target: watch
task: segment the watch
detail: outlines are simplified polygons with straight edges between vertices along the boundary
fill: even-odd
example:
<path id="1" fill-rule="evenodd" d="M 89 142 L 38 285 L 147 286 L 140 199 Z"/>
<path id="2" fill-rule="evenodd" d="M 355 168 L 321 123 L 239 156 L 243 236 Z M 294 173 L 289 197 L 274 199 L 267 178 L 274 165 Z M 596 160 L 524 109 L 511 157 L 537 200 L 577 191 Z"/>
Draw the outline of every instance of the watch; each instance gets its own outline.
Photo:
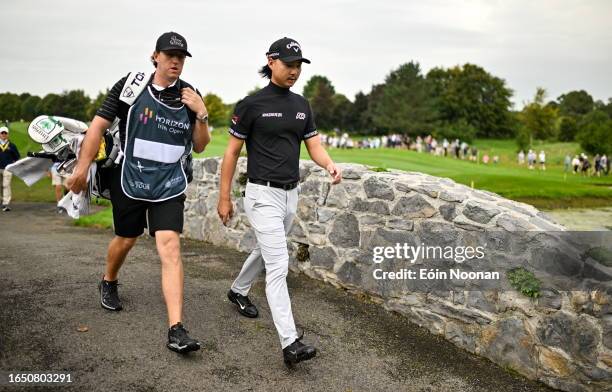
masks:
<path id="1" fill-rule="evenodd" d="M 207 113 L 202 116 L 201 117 L 196 115 L 196 118 L 199 122 L 204 123 L 208 123 L 208 113 Z"/>

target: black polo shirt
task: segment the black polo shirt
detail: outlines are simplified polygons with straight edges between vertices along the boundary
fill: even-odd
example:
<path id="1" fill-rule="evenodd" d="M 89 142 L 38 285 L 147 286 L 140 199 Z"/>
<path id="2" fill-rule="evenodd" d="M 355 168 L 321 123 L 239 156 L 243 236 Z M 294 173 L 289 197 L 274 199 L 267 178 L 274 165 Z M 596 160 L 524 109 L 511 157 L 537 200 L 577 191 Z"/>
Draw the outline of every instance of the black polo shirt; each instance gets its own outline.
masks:
<path id="1" fill-rule="evenodd" d="M 117 82 L 108 93 L 101 107 L 97 111 L 95 114 L 109 121 L 114 121 L 115 117 L 119 118 L 119 129 L 121 145 L 125 146 L 125 135 L 127 116 L 130 106 L 126 103 L 120 100 L 120 94 L 127 79 L 127 75 Z M 147 89 L 151 89 L 154 97 L 170 107 L 177 108 L 182 106 L 180 89 L 189 87 L 193 89 L 200 95 L 199 91 L 183 80 L 179 79 L 172 85 L 160 91 L 152 86 L 153 76 L 152 74 L 146 88 L 141 94 L 147 94 Z M 196 114 L 187 107 L 189 119 L 191 124 L 195 124 Z"/>
<path id="2" fill-rule="evenodd" d="M 299 181 L 299 161 L 301 141 L 318 135 L 314 121 L 313 114 L 308 101 L 301 96 L 270 82 L 268 86 L 245 98 L 237 103 L 232 118 L 229 133 L 234 137 L 245 140 L 248 155 L 247 174 L 249 178 L 286 184 Z"/>

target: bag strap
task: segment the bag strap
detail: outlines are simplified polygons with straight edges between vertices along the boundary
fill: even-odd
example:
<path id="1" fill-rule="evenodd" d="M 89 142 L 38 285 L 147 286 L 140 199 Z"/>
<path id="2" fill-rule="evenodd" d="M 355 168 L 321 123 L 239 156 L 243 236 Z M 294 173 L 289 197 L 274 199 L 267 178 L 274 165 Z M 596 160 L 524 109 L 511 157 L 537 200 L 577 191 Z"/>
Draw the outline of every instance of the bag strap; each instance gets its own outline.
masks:
<path id="1" fill-rule="evenodd" d="M 127 78 L 120 95 L 119 100 L 131 106 L 133 105 L 135 101 L 145 88 L 149 80 L 151 74 L 143 72 L 130 72 L 127 77 Z"/>

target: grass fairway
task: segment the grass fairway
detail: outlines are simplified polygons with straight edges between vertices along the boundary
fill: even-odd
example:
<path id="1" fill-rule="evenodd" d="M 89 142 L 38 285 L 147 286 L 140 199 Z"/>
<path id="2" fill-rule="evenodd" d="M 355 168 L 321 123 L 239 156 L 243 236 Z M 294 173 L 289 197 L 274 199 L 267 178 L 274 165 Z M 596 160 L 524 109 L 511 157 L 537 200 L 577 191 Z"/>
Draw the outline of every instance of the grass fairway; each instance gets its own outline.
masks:
<path id="1" fill-rule="evenodd" d="M 612 206 L 612 176 L 597 178 L 563 173 L 563 157 L 568 153 L 572 155 L 581 151 L 577 143 L 536 142 L 533 149 L 539 152 L 542 148 L 547 154 L 547 171 L 529 170 L 516 164 L 516 146 L 514 140 L 477 140 L 475 143 L 481 154 L 500 155 L 500 163 L 487 165 L 404 150 L 391 149 L 357 150 L 330 149 L 329 154 L 338 162 L 353 162 L 381 168 L 421 172 L 441 177 L 447 177 L 466 185 L 491 191 L 511 199 L 523 201 L 545 209 L 572 207 Z M 54 201 L 53 194 L 49 178 L 29 189 L 20 180 L 14 179 L 15 200 L 42 201 Z M 11 140 L 16 143 L 23 156 L 28 150 L 38 151 L 38 146 L 30 141 L 26 131 L 27 123 L 12 123 L 11 128 Z M 195 155 L 201 157 L 222 156 L 228 141 L 227 127 L 214 129 L 212 141 L 204 153 Z M 307 150 L 302 146 L 301 158 L 308 159 Z"/>

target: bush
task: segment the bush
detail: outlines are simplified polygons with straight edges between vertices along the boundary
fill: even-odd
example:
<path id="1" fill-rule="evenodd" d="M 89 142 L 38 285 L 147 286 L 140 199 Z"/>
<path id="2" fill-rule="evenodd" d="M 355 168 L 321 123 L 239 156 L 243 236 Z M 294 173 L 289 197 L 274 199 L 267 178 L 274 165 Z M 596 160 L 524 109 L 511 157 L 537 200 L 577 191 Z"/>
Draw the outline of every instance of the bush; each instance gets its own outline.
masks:
<path id="1" fill-rule="evenodd" d="M 528 297 L 534 298 L 538 298 L 540 294 L 540 288 L 541 282 L 537 279 L 533 273 L 521 267 L 514 269 L 507 272 L 507 277 L 510 282 L 511 286 L 520 292 L 524 295 Z"/>

